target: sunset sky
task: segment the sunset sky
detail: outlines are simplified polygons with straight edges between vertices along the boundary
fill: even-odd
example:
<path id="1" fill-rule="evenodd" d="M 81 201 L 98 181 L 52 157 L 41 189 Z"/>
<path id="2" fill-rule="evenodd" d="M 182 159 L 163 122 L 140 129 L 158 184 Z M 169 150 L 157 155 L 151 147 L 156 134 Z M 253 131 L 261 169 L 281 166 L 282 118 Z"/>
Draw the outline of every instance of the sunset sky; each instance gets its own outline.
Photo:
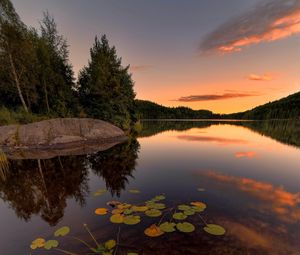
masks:
<path id="1" fill-rule="evenodd" d="M 196 109 L 208 109 L 218 113 L 226 113 L 246 110 L 256 106 L 288 95 L 300 90 L 300 0 L 184 0 L 84 0 L 12 0 L 16 10 L 27 25 L 37 27 L 44 11 L 48 10 L 54 17 L 58 24 L 58 29 L 67 39 L 70 46 L 70 58 L 76 73 L 86 64 L 89 58 L 89 50 L 96 35 L 107 34 L 111 44 L 116 46 L 118 55 L 122 57 L 124 66 L 130 63 L 138 99 L 150 100 L 168 106 L 184 105 Z"/>

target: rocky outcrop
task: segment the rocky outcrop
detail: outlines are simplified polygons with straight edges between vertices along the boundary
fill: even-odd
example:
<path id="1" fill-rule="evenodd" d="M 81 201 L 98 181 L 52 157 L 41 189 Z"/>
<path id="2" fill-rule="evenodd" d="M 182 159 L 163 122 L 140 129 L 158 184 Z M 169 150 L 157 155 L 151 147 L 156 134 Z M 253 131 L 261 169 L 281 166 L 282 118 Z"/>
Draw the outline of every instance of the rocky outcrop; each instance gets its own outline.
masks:
<path id="1" fill-rule="evenodd" d="M 100 143 L 117 143 L 126 139 L 126 137 L 123 131 L 117 127 L 107 122 L 93 119 L 75 118 L 63 118 L 61 119 L 54 119 L 23 125 L 12 125 L 0 127 L 0 145 L 4 151 L 6 148 L 41 149 L 56 149 L 70 147 L 77 145 L 82 146 L 83 144 Z"/>

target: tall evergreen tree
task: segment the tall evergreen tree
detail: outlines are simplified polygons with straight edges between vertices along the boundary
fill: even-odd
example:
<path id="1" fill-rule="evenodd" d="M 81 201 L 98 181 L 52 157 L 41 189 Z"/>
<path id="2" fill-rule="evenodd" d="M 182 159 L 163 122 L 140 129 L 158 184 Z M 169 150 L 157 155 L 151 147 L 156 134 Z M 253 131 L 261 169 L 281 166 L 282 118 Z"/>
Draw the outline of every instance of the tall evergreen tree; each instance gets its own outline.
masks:
<path id="1" fill-rule="evenodd" d="M 117 57 L 115 46 L 111 47 L 105 35 L 103 35 L 100 40 L 96 37 L 93 45 L 90 51 L 90 56 L 91 58 L 87 66 L 80 71 L 78 82 L 78 90 L 80 102 L 88 116 L 109 121 L 123 128 L 128 128 L 135 121 L 134 104 L 135 93 L 133 89 L 134 84 L 129 73 L 129 66 L 123 67 L 121 63 L 121 58 Z"/>

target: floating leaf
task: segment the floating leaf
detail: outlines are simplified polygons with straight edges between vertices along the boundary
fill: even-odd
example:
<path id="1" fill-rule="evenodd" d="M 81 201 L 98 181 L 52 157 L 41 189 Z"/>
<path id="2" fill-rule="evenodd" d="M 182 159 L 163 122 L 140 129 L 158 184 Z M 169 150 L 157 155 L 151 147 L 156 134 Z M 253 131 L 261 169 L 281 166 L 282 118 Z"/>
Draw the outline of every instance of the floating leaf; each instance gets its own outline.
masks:
<path id="1" fill-rule="evenodd" d="M 191 210 L 195 212 L 200 212 L 204 211 L 204 209 L 200 207 L 194 206 L 193 207 L 192 205 Z"/>
<path id="2" fill-rule="evenodd" d="M 114 223 L 118 224 L 123 223 L 124 219 L 124 216 L 120 214 L 115 214 L 116 215 L 112 215 L 110 218 L 110 220 L 113 224 Z"/>
<path id="3" fill-rule="evenodd" d="M 195 229 L 194 225 L 188 222 L 184 222 L 182 223 L 178 223 L 176 226 L 177 229 L 182 232 L 187 233 L 193 232 Z"/>
<path id="4" fill-rule="evenodd" d="M 190 206 L 186 205 L 180 205 L 179 204 L 178 209 L 184 211 L 186 210 L 190 210 L 192 208 Z"/>
<path id="5" fill-rule="evenodd" d="M 157 196 L 152 200 L 155 201 L 160 201 L 165 199 L 166 197 L 163 195 L 159 195 Z"/>
<path id="6" fill-rule="evenodd" d="M 50 250 L 50 249 L 58 247 L 59 243 L 57 240 L 49 240 L 44 244 L 44 248 L 48 250 Z"/>
<path id="7" fill-rule="evenodd" d="M 195 213 L 196 212 L 192 209 L 187 210 L 183 211 L 184 214 L 188 216 L 194 215 Z"/>
<path id="8" fill-rule="evenodd" d="M 63 226 L 65 227 L 62 227 L 55 231 L 54 236 L 56 237 L 63 236 L 67 235 L 70 231 L 70 228 L 67 226 Z"/>
<path id="9" fill-rule="evenodd" d="M 110 250 L 113 249 L 116 245 L 116 241 L 112 239 L 110 240 L 107 241 L 107 243 L 106 241 L 104 245 L 106 249 Z"/>
<path id="10" fill-rule="evenodd" d="M 130 209 L 125 209 L 123 213 L 125 215 L 129 215 L 133 213 L 134 212 Z"/>
<path id="11" fill-rule="evenodd" d="M 112 210 L 112 214 L 121 214 L 125 211 L 122 209 L 117 208 L 117 209 Z"/>
<path id="12" fill-rule="evenodd" d="M 138 255 L 138 253 L 134 253 L 131 252 L 127 253 L 127 255 Z"/>
<path id="13" fill-rule="evenodd" d="M 131 207 L 133 205 L 130 204 L 125 203 L 117 205 L 118 209 L 127 209 Z"/>
<path id="14" fill-rule="evenodd" d="M 44 238 L 37 238 L 33 241 L 32 242 L 30 246 L 31 249 L 35 250 L 35 249 L 44 247 L 45 243 L 46 242 Z"/>
<path id="15" fill-rule="evenodd" d="M 147 211 L 149 208 L 146 206 L 132 206 L 131 209 L 132 211 L 141 212 Z"/>
<path id="16" fill-rule="evenodd" d="M 95 210 L 95 214 L 99 215 L 103 215 L 107 214 L 108 210 L 107 208 L 98 208 Z"/>
<path id="17" fill-rule="evenodd" d="M 214 224 L 207 224 L 203 229 L 208 233 L 212 235 L 224 235 L 226 231 L 222 226 Z"/>
<path id="18" fill-rule="evenodd" d="M 176 223 L 166 222 L 162 223 L 160 226 L 159 224 L 159 228 L 164 232 L 167 232 L 168 233 L 176 231 L 175 227 L 176 225 Z"/>
<path id="19" fill-rule="evenodd" d="M 183 220 L 187 218 L 187 215 L 183 214 L 185 213 L 180 212 L 179 213 L 175 213 L 173 214 L 173 218 L 177 220 Z"/>
<path id="20" fill-rule="evenodd" d="M 161 209 L 165 209 L 166 207 L 166 205 L 162 203 L 149 203 L 145 204 L 150 208 L 152 209 L 156 209 L 160 210 Z"/>
<path id="21" fill-rule="evenodd" d="M 197 190 L 201 192 L 205 191 L 205 189 L 203 188 L 198 188 Z"/>
<path id="22" fill-rule="evenodd" d="M 140 192 L 140 190 L 136 189 L 130 189 L 129 192 L 135 194 L 141 193 Z"/>
<path id="23" fill-rule="evenodd" d="M 206 205 L 205 203 L 201 202 L 191 202 L 191 205 L 195 206 L 204 210 L 207 206 Z"/>
<path id="24" fill-rule="evenodd" d="M 141 220 L 140 221 L 140 216 L 128 215 L 130 216 L 125 216 L 124 219 L 124 224 L 130 225 L 134 225 L 139 223 Z"/>
<path id="25" fill-rule="evenodd" d="M 164 233 L 159 227 L 154 224 L 152 225 L 146 229 L 145 229 L 144 233 L 146 233 L 144 234 L 150 237 L 157 237 L 163 235 Z"/>
<path id="26" fill-rule="evenodd" d="M 157 217 L 161 216 L 162 213 L 160 213 L 162 212 L 156 209 L 149 209 L 151 210 L 147 210 L 145 213 L 147 216 L 152 217 Z"/>

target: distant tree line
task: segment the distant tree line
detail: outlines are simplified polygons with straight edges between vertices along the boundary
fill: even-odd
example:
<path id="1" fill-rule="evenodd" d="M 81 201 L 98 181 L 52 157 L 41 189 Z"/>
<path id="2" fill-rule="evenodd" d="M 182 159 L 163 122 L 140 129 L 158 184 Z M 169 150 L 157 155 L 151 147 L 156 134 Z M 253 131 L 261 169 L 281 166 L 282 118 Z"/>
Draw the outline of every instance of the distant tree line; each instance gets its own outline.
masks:
<path id="1" fill-rule="evenodd" d="M 135 94 L 133 90 L 133 81 L 127 67 L 122 67 L 121 60 L 117 55 L 115 47 L 111 47 L 105 35 L 100 38 L 96 37 L 94 44 L 90 50 L 90 59 L 88 65 L 82 69 L 76 83 L 72 65 L 69 61 L 69 52 L 66 38 L 59 33 L 54 19 L 49 13 L 45 12 L 38 28 L 27 27 L 21 20 L 14 8 L 10 0 L 0 0 L 0 107 L 15 111 L 44 115 L 51 117 L 72 117 L 77 116 L 99 118 L 113 123 L 123 128 L 127 128 L 136 121 L 134 102 Z"/>
<path id="2" fill-rule="evenodd" d="M 214 115 L 211 111 L 205 110 L 194 110 L 190 108 L 186 107 L 167 107 L 154 103 L 150 101 L 142 100 L 136 100 L 136 110 L 137 114 L 140 119 L 210 119 L 215 117 L 215 113 Z"/>

